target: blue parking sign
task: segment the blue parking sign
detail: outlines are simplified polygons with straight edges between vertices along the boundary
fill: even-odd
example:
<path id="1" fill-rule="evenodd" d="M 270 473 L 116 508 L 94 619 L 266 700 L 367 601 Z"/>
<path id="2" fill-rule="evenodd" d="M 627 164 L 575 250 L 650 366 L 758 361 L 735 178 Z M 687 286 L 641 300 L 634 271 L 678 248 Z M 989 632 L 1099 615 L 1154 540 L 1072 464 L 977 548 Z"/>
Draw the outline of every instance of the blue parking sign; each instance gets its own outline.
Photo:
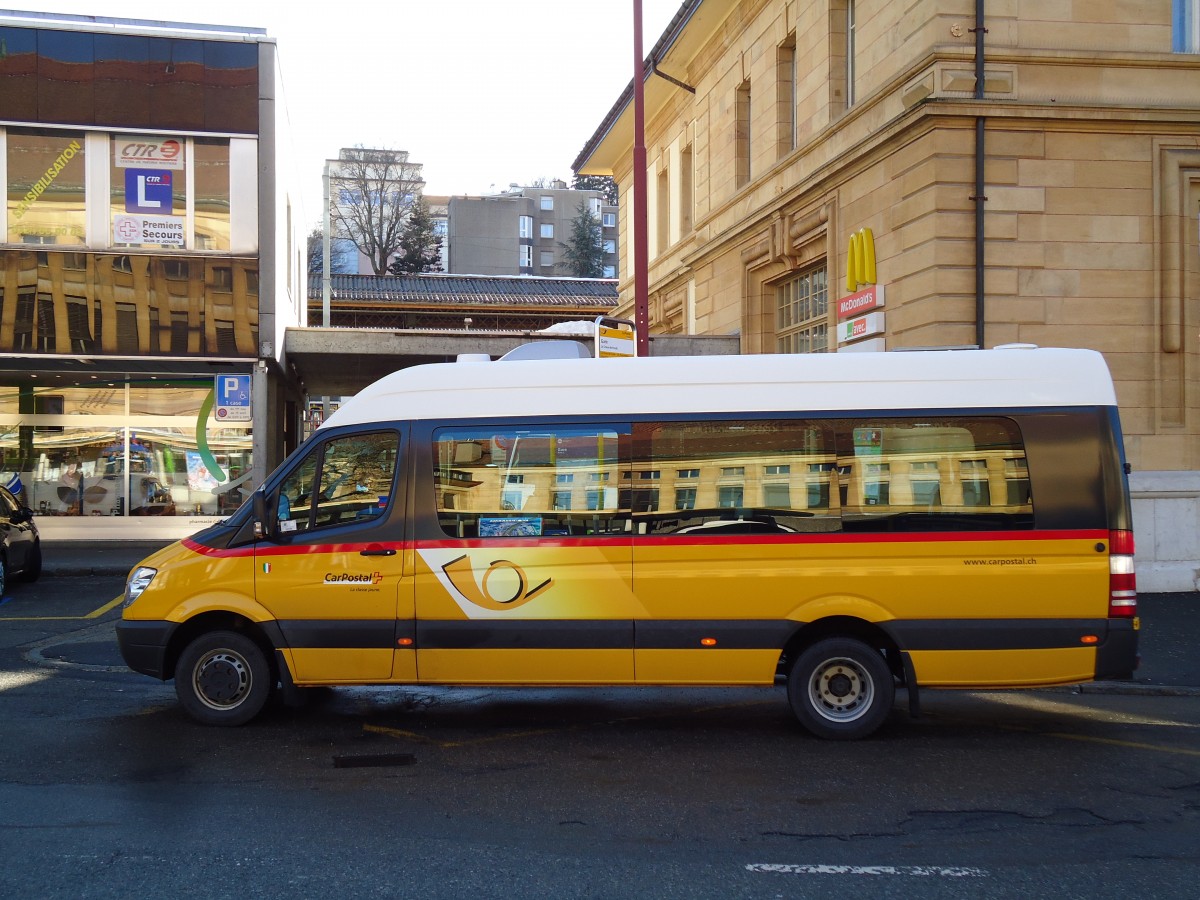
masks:
<path id="1" fill-rule="evenodd" d="M 125 173 L 125 211 L 131 213 L 154 214 L 171 214 L 173 210 L 172 178 L 174 174 L 169 170 L 161 170 L 126 168 Z"/>
<path id="2" fill-rule="evenodd" d="M 249 421 L 251 417 L 251 376 L 247 374 L 222 374 L 215 376 L 215 416 L 220 421 Z"/>

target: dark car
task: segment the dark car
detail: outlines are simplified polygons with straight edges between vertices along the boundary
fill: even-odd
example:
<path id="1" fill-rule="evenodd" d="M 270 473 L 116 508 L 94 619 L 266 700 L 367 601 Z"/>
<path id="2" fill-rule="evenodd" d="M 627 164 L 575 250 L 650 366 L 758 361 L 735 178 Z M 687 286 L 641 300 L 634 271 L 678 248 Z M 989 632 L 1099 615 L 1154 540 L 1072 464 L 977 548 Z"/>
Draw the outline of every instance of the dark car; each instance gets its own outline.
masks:
<path id="1" fill-rule="evenodd" d="M 31 510 L 21 504 L 7 489 L 0 487 L 0 598 L 4 593 L 9 577 L 19 576 L 28 581 L 35 581 L 41 573 L 42 557 L 39 534 Z"/>

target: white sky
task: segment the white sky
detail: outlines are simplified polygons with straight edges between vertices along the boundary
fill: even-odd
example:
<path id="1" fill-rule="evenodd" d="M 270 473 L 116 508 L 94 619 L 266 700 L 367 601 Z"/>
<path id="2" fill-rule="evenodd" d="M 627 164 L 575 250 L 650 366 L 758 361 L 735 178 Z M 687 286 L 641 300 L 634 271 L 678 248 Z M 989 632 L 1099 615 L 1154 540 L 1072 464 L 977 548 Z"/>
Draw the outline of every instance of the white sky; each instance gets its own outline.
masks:
<path id="1" fill-rule="evenodd" d="M 14 10 L 265 28 L 278 45 L 305 212 L 304 232 L 320 218 L 322 160 L 336 157 L 339 148 L 359 145 L 408 150 L 412 161 L 423 163 L 427 194 L 477 194 L 546 176 L 571 181 L 570 165 L 633 76 L 633 0 L 360 0 L 316 5 L 298 0 L 205 0 L 201 3 L 166 3 L 156 0 L 9 0 L 5 7 Z M 643 0 L 642 52 L 648 54 L 683 0 Z"/>

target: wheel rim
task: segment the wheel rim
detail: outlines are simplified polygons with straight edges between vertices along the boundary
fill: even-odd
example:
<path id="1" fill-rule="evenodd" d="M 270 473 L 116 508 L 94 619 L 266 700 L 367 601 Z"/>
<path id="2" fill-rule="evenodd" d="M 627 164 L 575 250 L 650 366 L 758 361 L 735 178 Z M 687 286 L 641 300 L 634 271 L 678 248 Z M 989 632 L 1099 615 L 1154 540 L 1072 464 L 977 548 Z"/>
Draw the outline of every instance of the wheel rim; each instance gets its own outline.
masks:
<path id="1" fill-rule="evenodd" d="M 865 714 L 871 707 L 875 694 L 874 683 L 869 673 L 855 660 L 843 656 L 826 660 L 816 667 L 809 681 L 808 694 L 812 708 L 822 717 L 833 722 L 844 723 L 856 720 Z"/>
<path id="2" fill-rule="evenodd" d="M 240 705 L 250 693 L 253 683 L 253 677 L 249 662 L 241 654 L 229 649 L 224 648 L 211 651 L 203 656 L 194 667 L 192 681 L 195 695 L 200 702 L 210 709 L 218 711 L 228 711 Z"/>

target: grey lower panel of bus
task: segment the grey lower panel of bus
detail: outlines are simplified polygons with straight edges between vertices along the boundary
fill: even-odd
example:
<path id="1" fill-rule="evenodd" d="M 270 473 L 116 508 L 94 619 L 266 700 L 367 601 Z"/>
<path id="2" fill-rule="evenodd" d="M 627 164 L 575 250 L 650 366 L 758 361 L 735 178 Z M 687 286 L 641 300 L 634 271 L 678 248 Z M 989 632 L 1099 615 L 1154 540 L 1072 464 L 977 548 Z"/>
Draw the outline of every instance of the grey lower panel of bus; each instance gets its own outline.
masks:
<path id="1" fill-rule="evenodd" d="M 700 646 L 701 639 L 714 638 L 718 647 L 729 649 L 782 649 L 789 637 L 806 623 L 782 620 L 517 620 L 475 619 L 467 620 L 291 620 L 278 623 L 290 647 L 315 648 L 379 648 L 396 646 L 397 638 L 411 637 L 419 649 L 684 649 Z M 1052 619 L 895 620 L 880 625 L 903 650 L 998 650 L 1066 648 L 1095 645 L 1116 657 L 1129 654 L 1129 638 L 1136 644 L 1136 633 L 1126 620 L 1094 619 Z"/>

